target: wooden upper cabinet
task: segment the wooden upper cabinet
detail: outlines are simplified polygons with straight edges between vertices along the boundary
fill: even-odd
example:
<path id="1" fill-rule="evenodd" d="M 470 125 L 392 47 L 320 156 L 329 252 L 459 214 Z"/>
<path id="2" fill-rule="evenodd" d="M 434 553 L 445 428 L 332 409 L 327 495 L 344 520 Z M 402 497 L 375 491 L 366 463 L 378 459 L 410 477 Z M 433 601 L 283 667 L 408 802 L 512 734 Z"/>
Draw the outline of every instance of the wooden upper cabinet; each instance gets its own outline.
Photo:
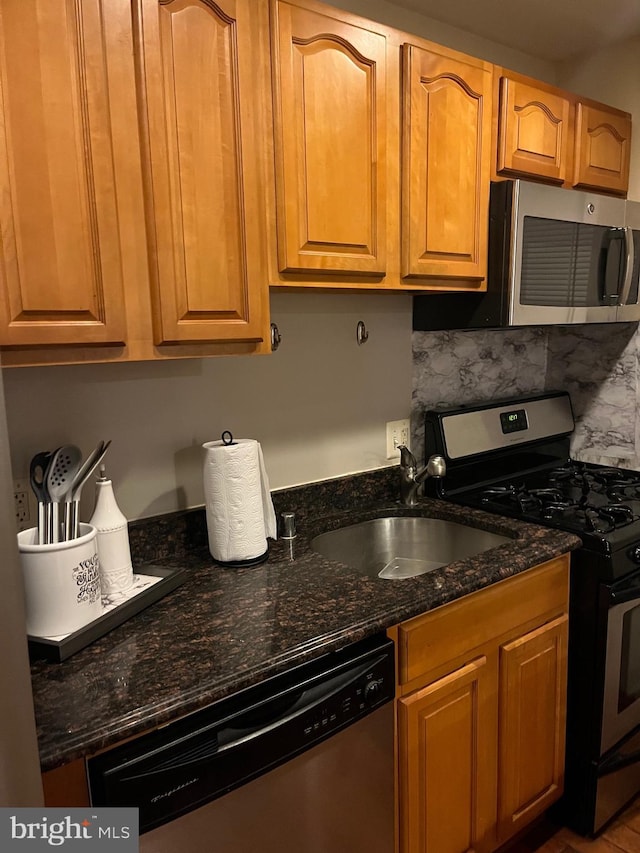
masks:
<path id="1" fill-rule="evenodd" d="M 497 151 L 494 174 L 537 179 L 569 188 L 585 188 L 623 195 L 628 189 L 631 124 L 630 114 L 507 70 L 495 68 L 496 90 L 499 94 L 499 105 L 496 113 Z"/>
<path id="2" fill-rule="evenodd" d="M 263 299 L 267 289 L 264 197 L 265 191 L 260 172 L 264 137 L 258 130 L 262 91 L 269 83 L 255 72 L 251 61 L 255 46 L 250 0 L 135 0 L 135 46 L 143 106 L 143 164 L 145 176 L 147 234 L 150 250 L 155 342 L 159 344 L 196 341 L 259 340 L 264 336 Z"/>
<path id="3" fill-rule="evenodd" d="M 0 138 L 0 180 L 2 184 L 0 267 L 0 345 L 9 346 L 122 343 L 125 333 L 122 266 L 114 182 L 110 107 L 117 108 L 118 93 L 112 89 L 101 22 L 109 0 L 21 0 L 3 3 L 0 12 L 0 105 L 5 129 Z"/>
<path id="4" fill-rule="evenodd" d="M 426 50 L 406 43 L 403 47 L 403 103 L 402 272 L 403 277 L 420 277 L 456 280 L 455 289 L 485 289 L 488 203 L 490 168 L 492 78 L 491 67 L 479 60 Z"/>
<path id="5" fill-rule="evenodd" d="M 503 75 L 500 79 L 499 102 L 497 172 L 505 174 L 539 177 L 562 184 L 568 177 L 568 164 L 571 103 L 566 97 Z"/>
<path id="6" fill-rule="evenodd" d="M 577 105 L 576 122 L 574 186 L 598 189 L 624 194 L 628 188 L 631 138 L 631 115 L 617 110 L 597 107 L 580 102 Z"/>
<path id="7" fill-rule="evenodd" d="M 386 37 L 374 31 L 343 22 L 338 18 L 283 2 L 273 3 L 273 55 L 278 264 L 279 272 L 364 275 L 381 277 L 386 271 L 386 143 Z"/>

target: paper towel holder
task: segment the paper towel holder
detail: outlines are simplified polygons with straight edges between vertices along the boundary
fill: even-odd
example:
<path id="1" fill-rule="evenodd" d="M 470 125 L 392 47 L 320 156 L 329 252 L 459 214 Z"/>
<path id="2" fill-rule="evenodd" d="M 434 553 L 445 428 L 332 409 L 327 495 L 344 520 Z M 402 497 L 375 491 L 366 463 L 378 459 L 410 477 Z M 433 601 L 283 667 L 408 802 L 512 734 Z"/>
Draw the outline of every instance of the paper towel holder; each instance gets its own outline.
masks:
<path id="1" fill-rule="evenodd" d="M 215 564 L 223 568 L 248 568 L 256 566 L 266 562 L 269 556 L 269 549 L 267 546 L 267 550 L 261 555 L 257 557 L 244 560 L 236 560 L 224 561 L 212 557 L 214 564 Z"/>
<path id="2" fill-rule="evenodd" d="M 206 452 L 203 474 L 207 528 L 209 550 L 215 564 L 227 568 L 244 568 L 258 565 L 268 559 L 269 551 L 268 538 L 277 538 L 275 512 L 273 508 L 268 479 L 259 443 L 252 439 L 234 439 L 231 430 L 226 429 L 221 432 L 221 440 L 206 442 L 202 445 Z"/>

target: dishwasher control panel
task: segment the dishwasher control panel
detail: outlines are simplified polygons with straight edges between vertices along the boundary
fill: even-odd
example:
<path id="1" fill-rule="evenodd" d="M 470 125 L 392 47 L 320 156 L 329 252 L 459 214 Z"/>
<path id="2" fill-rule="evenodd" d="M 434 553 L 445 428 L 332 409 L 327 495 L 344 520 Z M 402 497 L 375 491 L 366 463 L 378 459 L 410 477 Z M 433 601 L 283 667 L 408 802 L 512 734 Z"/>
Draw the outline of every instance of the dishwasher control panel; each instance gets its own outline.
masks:
<path id="1" fill-rule="evenodd" d="M 395 686 L 393 664 L 389 669 L 389 661 L 386 656 L 376 661 L 354 681 L 336 691 L 315 709 L 309 711 L 302 721 L 304 738 L 313 740 L 345 725 L 393 698 Z"/>
<path id="2" fill-rule="evenodd" d="M 219 797 L 272 770 L 367 716 L 395 697 L 395 659 L 393 642 L 383 636 L 375 636 L 301 665 L 213 704 L 184 718 L 87 760 L 91 800 L 94 806 L 138 806 L 141 832 L 147 831 Z"/>

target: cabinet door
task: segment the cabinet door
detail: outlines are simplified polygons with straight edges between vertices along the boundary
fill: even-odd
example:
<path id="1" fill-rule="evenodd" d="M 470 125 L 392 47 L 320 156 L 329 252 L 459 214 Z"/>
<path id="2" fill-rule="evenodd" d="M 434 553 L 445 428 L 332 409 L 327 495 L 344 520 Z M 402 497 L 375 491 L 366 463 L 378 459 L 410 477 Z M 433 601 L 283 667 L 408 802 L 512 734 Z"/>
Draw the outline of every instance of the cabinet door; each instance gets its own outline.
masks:
<path id="1" fill-rule="evenodd" d="M 498 153 L 497 172 L 503 173 L 538 177 L 561 183 L 567 178 L 567 163 L 569 139 L 569 118 L 571 105 L 568 99 L 504 76 L 500 80 L 500 98 L 498 128 Z"/>
<path id="2" fill-rule="evenodd" d="M 258 132 L 262 90 L 269 82 L 252 72 L 253 31 L 262 15 L 249 0 L 136 0 L 136 46 L 143 98 L 143 155 L 146 183 L 146 211 L 153 293 L 155 343 L 200 341 L 260 340 L 263 335 L 263 300 L 266 296 L 264 187 L 260 178 L 260 150 L 265 138 Z"/>
<path id="3" fill-rule="evenodd" d="M 403 129 L 402 276 L 468 280 L 457 287 L 486 290 L 487 227 L 490 172 L 491 74 L 489 67 L 475 60 L 456 59 L 407 44 L 403 47 Z"/>
<path id="4" fill-rule="evenodd" d="M 382 34 L 283 2 L 274 3 L 274 77 L 278 260 L 279 271 L 286 273 L 305 272 L 383 276 L 386 266 L 386 168 L 385 157 L 386 111 L 386 39 Z"/>
<path id="5" fill-rule="evenodd" d="M 0 344 L 11 346 L 60 344 L 123 343 L 125 332 L 122 271 L 113 162 L 110 106 L 117 108 L 118 94 L 110 81 L 103 17 L 109 15 L 109 0 L 17 0 L 2 3 L 0 14 L 0 109 L 5 130 L 0 136 L 0 181 L 2 185 L 0 267 Z"/>
<path id="6" fill-rule="evenodd" d="M 400 830 L 400 853 L 460 853 L 489 850 L 493 847 L 496 812 L 495 670 L 483 655 L 398 702 Z"/>
<path id="7" fill-rule="evenodd" d="M 578 102 L 576 122 L 575 162 L 574 186 L 608 190 L 625 195 L 628 189 L 631 136 L 631 118 L 628 114 L 597 108 Z"/>
<path id="8" fill-rule="evenodd" d="M 500 707 L 498 788 L 499 792 L 498 834 L 500 844 L 537 816 L 561 795 L 563 787 L 565 740 L 567 653 L 567 616 L 565 615 L 501 647 L 500 654 L 499 685 Z"/>

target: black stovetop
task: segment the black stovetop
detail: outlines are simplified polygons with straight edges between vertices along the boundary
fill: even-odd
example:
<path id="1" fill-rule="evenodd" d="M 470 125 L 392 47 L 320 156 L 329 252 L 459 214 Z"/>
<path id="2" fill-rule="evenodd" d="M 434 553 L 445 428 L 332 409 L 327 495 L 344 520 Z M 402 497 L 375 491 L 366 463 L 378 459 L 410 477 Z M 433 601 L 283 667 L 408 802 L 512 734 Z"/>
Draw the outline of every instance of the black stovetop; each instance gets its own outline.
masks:
<path id="1" fill-rule="evenodd" d="M 563 464 L 521 475 L 515 474 L 506 479 L 460 491 L 452 498 L 459 503 L 573 532 L 581 536 L 586 547 L 606 552 L 640 541 L 640 472 L 569 460 Z"/>

